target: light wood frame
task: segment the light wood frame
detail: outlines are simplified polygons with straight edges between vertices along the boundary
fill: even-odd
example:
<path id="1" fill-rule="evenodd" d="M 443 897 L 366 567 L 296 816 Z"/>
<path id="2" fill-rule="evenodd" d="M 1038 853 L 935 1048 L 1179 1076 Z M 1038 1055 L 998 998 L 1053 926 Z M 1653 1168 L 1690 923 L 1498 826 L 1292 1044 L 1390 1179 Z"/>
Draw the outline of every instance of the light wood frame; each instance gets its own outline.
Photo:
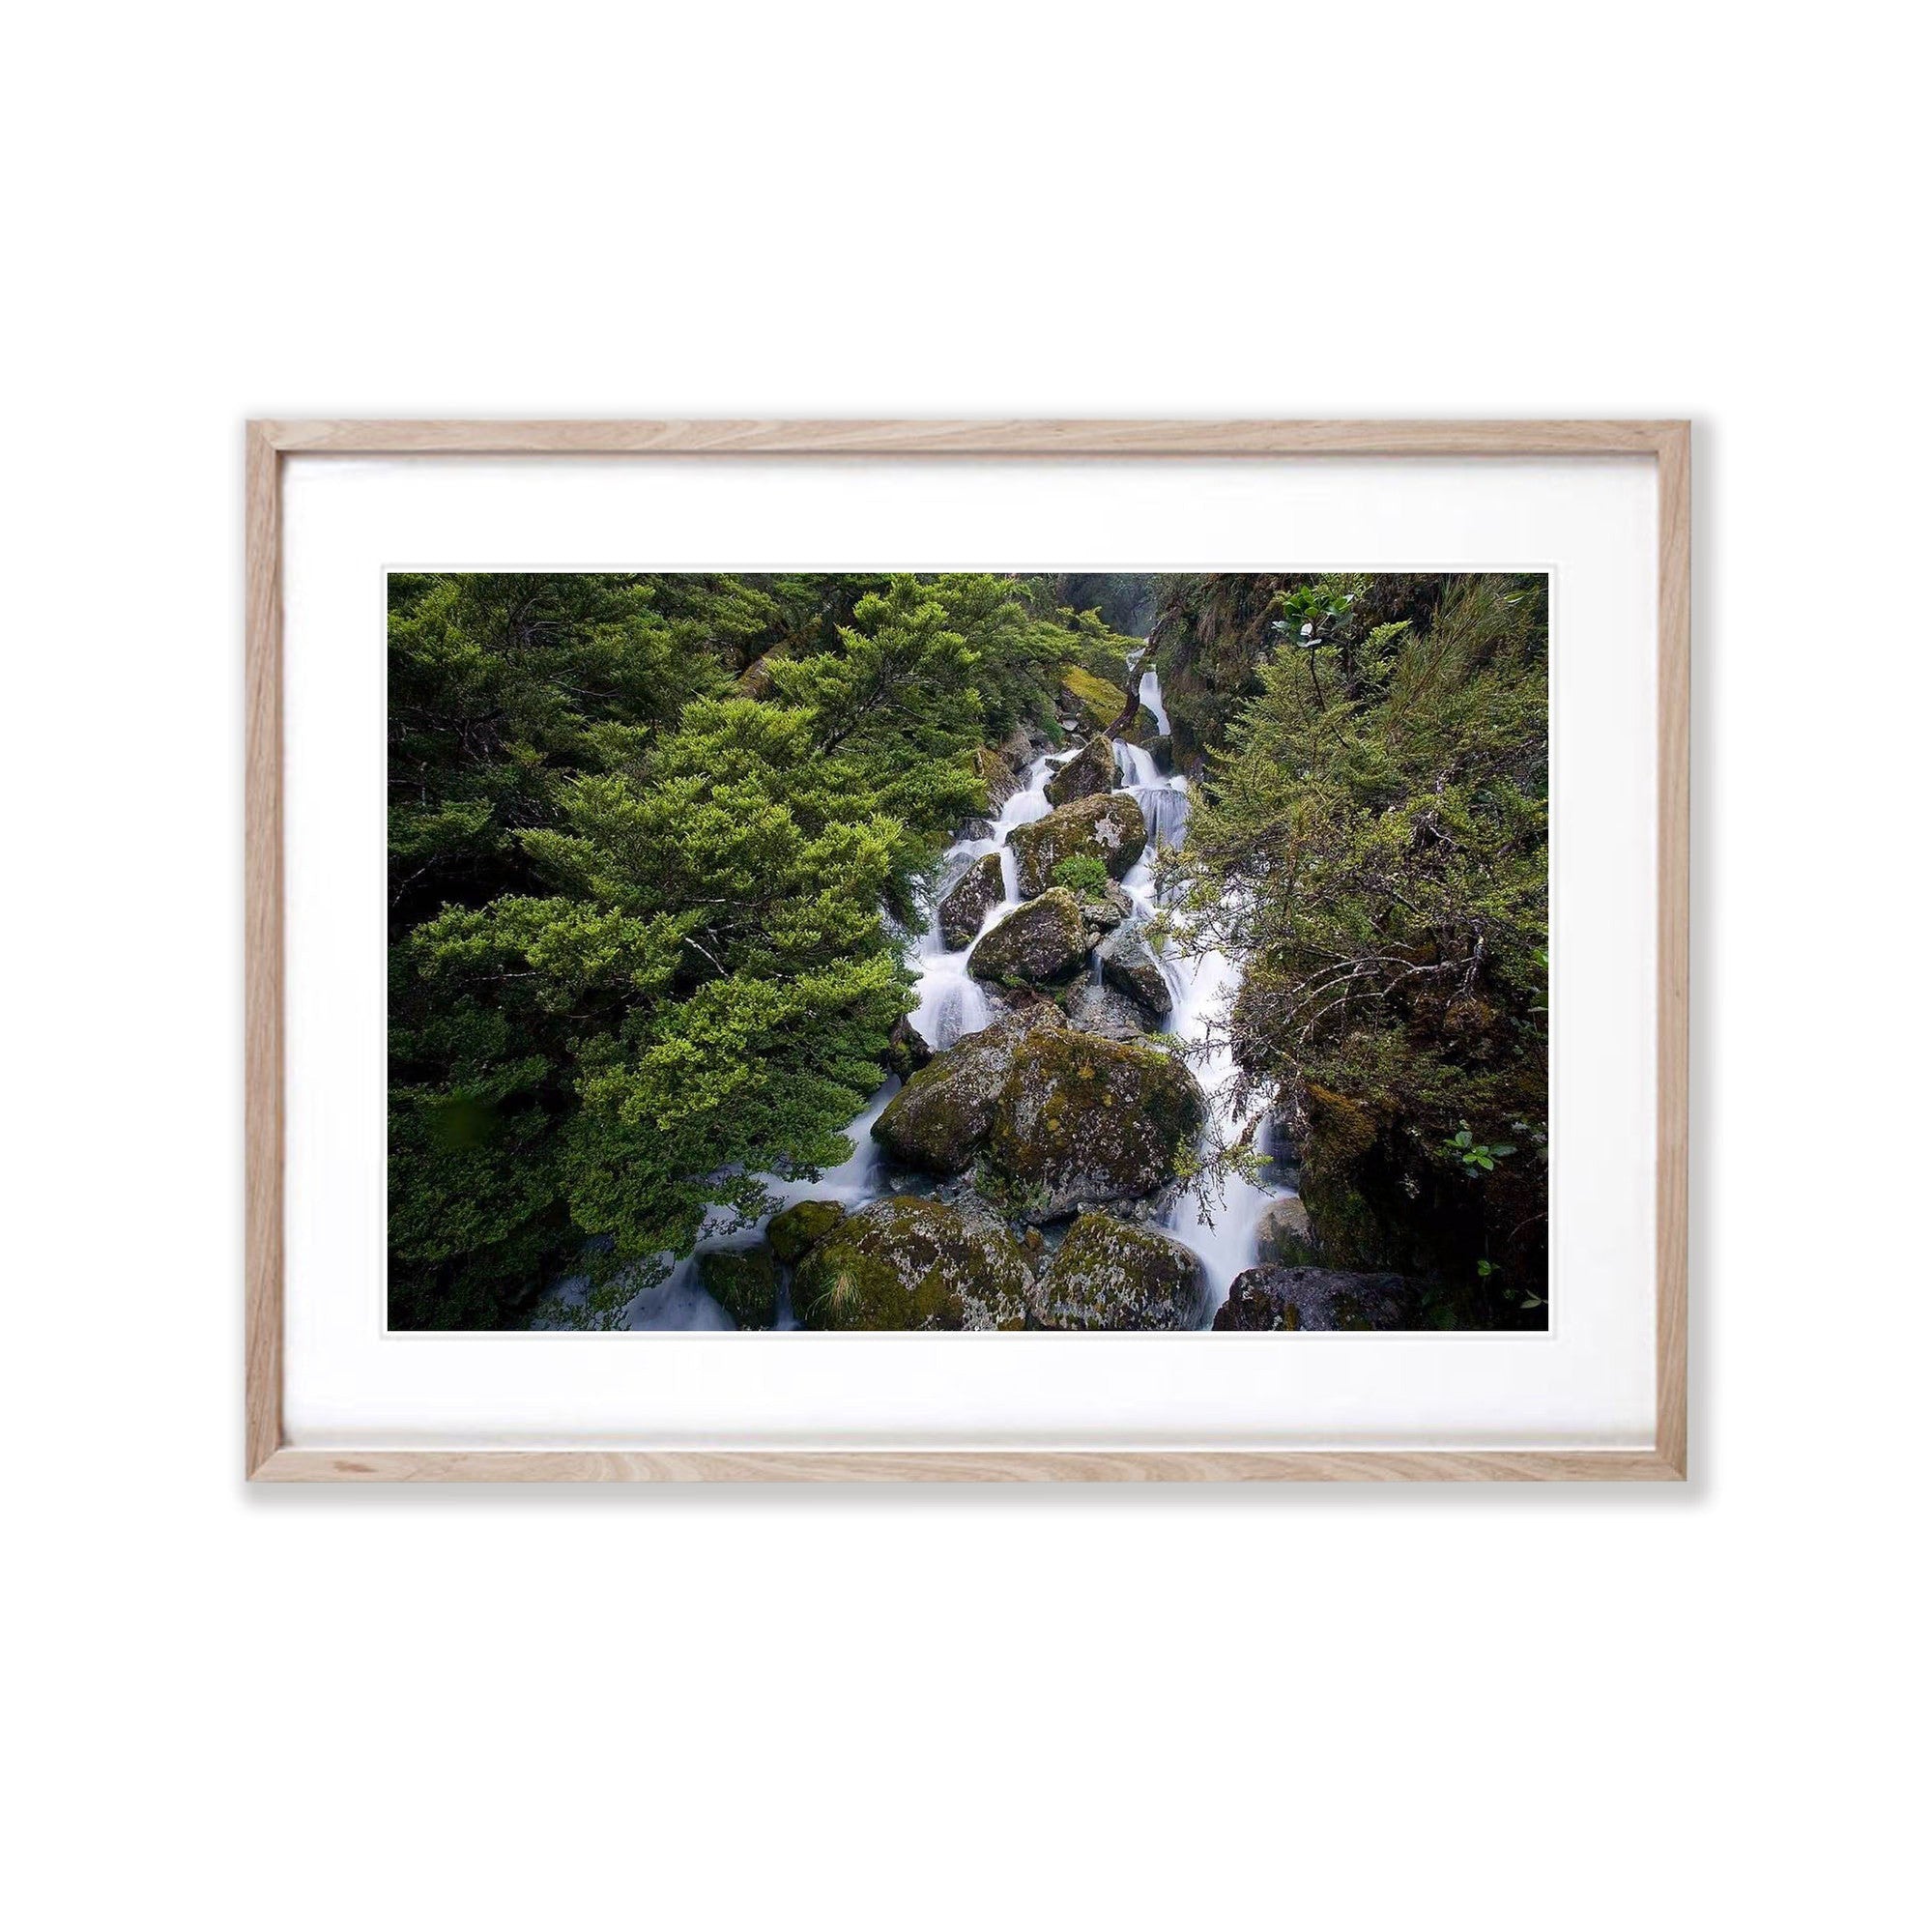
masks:
<path id="1" fill-rule="evenodd" d="M 1680 1481 L 1687 1475 L 1690 490 L 1690 424 L 1680 420 L 1310 421 L 254 420 L 246 425 L 245 526 L 246 831 L 246 1019 L 245 1476 L 265 1482 L 902 1481 Z M 1650 456 L 1657 461 L 1658 513 L 1657 1211 L 1657 1428 L 1651 1450 L 1343 1452 L 1275 1450 L 758 1451 L 307 1450 L 287 1445 L 282 1427 L 284 1162 L 281 457 L 294 453 L 389 454 L 892 457 L 1276 457 L 1315 455 L 1464 457 Z"/>

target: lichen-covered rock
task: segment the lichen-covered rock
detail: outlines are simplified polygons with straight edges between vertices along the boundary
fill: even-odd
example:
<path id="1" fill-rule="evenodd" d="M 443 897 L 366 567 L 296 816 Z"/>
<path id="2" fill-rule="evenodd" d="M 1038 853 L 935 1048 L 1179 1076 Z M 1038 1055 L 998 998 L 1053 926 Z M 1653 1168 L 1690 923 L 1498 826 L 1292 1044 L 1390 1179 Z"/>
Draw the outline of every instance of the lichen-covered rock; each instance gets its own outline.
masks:
<path id="1" fill-rule="evenodd" d="M 1081 980 L 1067 991 L 1062 1007 L 1070 1027 L 1114 1040 L 1138 1040 L 1150 1030 L 1150 1020 L 1137 1002 L 1089 977 Z"/>
<path id="2" fill-rule="evenodd" d="M 1118 763 L 1111 740 L 1104 735 L 1094 737 L 1049 781 L 1045 789 L 1049 801 L 1056 807 L 1094 795 L 1111 793 L 1118 781 Z"/>
<path id="3" fill-rule="evenodd" d="M 1285 1267 L 1271 1264 L 1247 1270 L 1232 1283 L 1227 1300 L 1216 1312 L 1212 1324 L 1217 1331 L 1334 1330 L 1390 1331 L 1410 1328 L 1416 1325 L 1417 1299 L 1408 1283 L 1399 1275 L 1356 1273 L 1308 1267 Z"/>
<path id="4" fill-rule="evenodd" d="M 1182 1244 L 1156 1230 L 1125 1224 L 1106 1215 L 1090 1213 L 1077 1219 L 1037 1283 L 1033 1304 L 1041 1326 L 1053 1329 L 1096 1330 L 1185 1330 L 1199 1327 L 1206 1311 L 1206 1283 L 1199 1258 Z"/>
<path id="5" fill-rule="evenodd" d="M 999 853 L 990 852 L 975 858 L 938 906 L 938 920 L 941 936 L 948 950 L 958 951 L 973 942 L 987 912 L 1004 899 L 1004 887 Z"/>
<path id="6" fill-rule="evenodd" d="M 1158 1018 L 1171 1012 L 1172 998 L 1158 962 L 1145 937 L 1145 927 L 1122 925 L 1108 936 L 1098 948 L 1098 959 L 1104 980 Z"/>
<path id="7" fill-rule="evenodd" d="M 1020 788 L 1020 780 L 1013 767 L 1001 754 L 982 746 L 975 749 L 972 758 L 974 772 L 985 787 L 991 809 L 995 813 Z"/>
<path id="8" fill-rule="evenodd" d="M 739 1329 L 769 1329 L 776 1318 L 778 1281 L 775 1249 L 767 1242 L 752 1248 L 709 1250 L 697 1256 L 697 1270 L 702 1286 L 729 1312 Z"/>
<path id="9" fill-rule="evenodd" d="M 1063 806 L 1040 820 L 1012 828 L 1007 843 L 1015 857 L 1019 889 L 1023 898 L 1032 898 L 1053 886 L 1053 869 L 1064 860 L 1084 852 L 1100 857 L 1112 879 L 1121 879 L 1142 853 L 1146 841 L 1146 823 L 1139 807 L 1130 793 L 1110 793 Z"/>
<path id="10" fill-rule="evenodd" d="M 1135 901 L 1117 884 L 1109 879 L 1104 896 L 1094 897 L 1082 892 L 1081 896 L 1081 919 L 1091 938 L 1097 940 L 1107 933 L 1117 928 L 1135 914 Z"/>
<path id="11" fill-rule="evenodd" d="M 1027 1221 L 1054 1221 L 1084 1205 L 1128 1199 L 1150 1194 L 1170 1178 L 1178 1152 L 1197 1139 L 1205 1118 L 1205 1100 L 1193 1075 L 1180 1060 L 1151 1045 L 1118 1041 L 1073 1029 L 1039 1029 L 1018 1042 L 987 1133 L 987 1159 Z"/>
<path id="12" fill-rule="evenodd" d="M 794 1274 L 792 1292 L 793 1313 L 806 1328 L 843 1330 L 1017 1329 L 1025 1326 L 1034 1281 L 1023 1250 L 1003 1231 L 967 1219 L 940 1202 L 893 1196 L 849 1216 L 810 1251 Z"/>
<path id="13" fill-rule="evenodd" d="M 777 1259 L 788 1266 L 795 1265 L 810 1249 L 845 1218 L 845 1207 L 836 1201 L 809 1199 L 800 1201 L 773 1216 L 767 1226 L 767 1239 Z"/>
<path id="14" fill-rule="evenodd" d="M 1299 1197 L 1290 1196 L 1275 1202 L 1262 1213 L 1256 1225 L 1257 1254 L 1262 1262 L 1288 1267 L 1304 1267 L 1314 1263 L 1316 1251 L 1307 1210 Z"/>
<path id="15" fill-rule="evenodd" d="M 901 1165 L 942 1175 L 964 1172 L 991 1126 L 994 1110 L 1020 1047 L 1036 1033 L 1065 1024 L 1057 1009 L 1044 1001 L 1010 1015 L 938 1053 L 889 1101 L 871 1131 L 889 1157 Z"/>
<path id="16" fill-rule="evenodd" d="M 1088 943 L 1078 896 L 1065 888 L 1054 888 L 1016 908 L 986 933 L 974 946 L 966 963 L 971 976 L 997 984 L 1053 985 L 1070 979 L 1083 964 Z"/>

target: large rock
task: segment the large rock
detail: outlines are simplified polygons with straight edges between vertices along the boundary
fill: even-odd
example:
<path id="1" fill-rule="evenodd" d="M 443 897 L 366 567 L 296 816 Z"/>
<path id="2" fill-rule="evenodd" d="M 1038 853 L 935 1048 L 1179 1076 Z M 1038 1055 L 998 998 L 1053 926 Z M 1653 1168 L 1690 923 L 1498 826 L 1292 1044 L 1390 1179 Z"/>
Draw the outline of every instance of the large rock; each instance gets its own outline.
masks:
<path id="1" fill-rule="evenodd" d="M 998 749 L 999 756 L 1016 774 L 1022 773 L 1046 742 L 1045 734 L 1021 722 L 1015 726 Z"/>
<path id="2" fill-rule="evenodd" d="M 726 1310 L 739 1329 L 769 1329 L 776 1318 L 778 1281 L 774 1248 L 767 1243 L 747 1249 L 724 1249 L 702 1252 L 697 1258 L 697 1273 L 706 1291 Z"/>
<path id="3" fill-rule="evenodd" d="M 1306 1207 L 1299 1197 L 1291 1196 L 1279 1200 L 1264 1210 L 1256 1226 L 1257 1254 L 1261 1261 L 1287 1267 L 1306 1267 L 1316 1259 L 1316 1248 Z"/>
<path id="4" fill-rule="evenodd" d="M 1065 888 L 1055 888 L 1017 908 L 980 938 L 966 959 L 967 971 L 974 977 L 998 984 L 1053 985 L 1071 978 L 1082 966 L 1088 943 L 1079 897 Z"/>
<path id="5" fill-rule="evenodd" d="M 1118 764 L 1112 741 L 1104 735 L 1093 737 L 1045 787 L 1047 799 L 1056 808 L 1094 795 L 1111 793 L 1118 781 Z"/>
<path id="6" fill-rule="evenodd" d="M 1040 1003 L 1002 1019 L 939 1053 L 891 1098 L 871 1131 L 888 1156 L 900 1165 L 940 1174 L 962 1173 L 971 1163 L 992 1123 L 994 1110 L 1020 1048 L 1036 1033 L 1061 1028 L 1063 1018 L 1052 1004 Z"/>
<path id="7" fill-rule="evenodd" d="M 985 787 L 992 811 L 995 813 L 1020 788 L 1020 780 L 1014 768 L 1002 755 L 983 746 L 975 749 L 973 756 L 973 770 Z"/>
<path id="8" fill-rule="evenodd" d="M 1206 1312 L 1206 1283 L 1199 1258 L 1182 1244 L 1154 1229 L 1129 1226 L 1105 1215 L 1088 1213 L 1076 1220 L 1037 1283 L 1033 1304 L 1041 1326 L 1052 1329 L 1095 1330 L 1185 1330 L 1199 1327 Z"/>
<path id="9" fill-rule="evenodd" d="M 999 853 L 988 852 L 975 859 L 940 903 L 937 915 L 941 936 L 948 950 L 957 951 L 972 943 L 988 911 L 1003 900 L 1004 886 Z"/>
<path id="10" fill-rule="evenodd" d="M 933 1047 L 910 1023 L 909 1018 L 903 1017 L 893 1024 L 888 1035 L 886 1061 L 888 1070 L 904 1079 L 909 1077 L 929 1062 L 933 1053 Z"/>
<path id="11" fill-rule="evenodd" d="M 1115 990 L 1086 977 L 1068 990 L 1062 1006 L 1070 1026 L 1081 1031 L 1121 1041 L 1139 1039 L 1152 1029 L 1149 1018 L 1138 1004 Z"/>
<path id="12" fill-rule="evenodd" d="M 1146 938 L 1144 927 L 1121 925 L 1099 945 L 1098 959 L 1104 980 L 1158 1018 L 1171 1012 L 1171 995 L 1158 962 Z"/>
<path id="13" fill-rule="evenodd" d="M 1071 1029 L 1038 1028 L 1018 1040 L 986 1136 L 987 1161 L 1024 1219 L 1040 1223 L 1060 1218 L 1084 1205 L 1134 1198 L 1151 1193 L 1171 1178 L 1177 1154 L 1197 1137 L 1205 1117 L 1205 1100 L 1194 1077 L 1179 1059 L 1150 1045 L 1120 1042 Z"/>
<path id="14" fill-rule="evenodd" d="M 766 1226 L 767 1239 L 777 1259 L 787 1265 L 795 1265 L 810 1249 L 844 1219 L 846 1210 L 839 1202 L 829 1200 L 808 1199 L 796 1203 L 773 1216 Z"/>
<path id="15" fill-rule="evenodd" d="M 1134 915 L 1136 908 L 1134 901 L 1120 886 L 1109 879 L 1104 896 L 1097 898 L 1081 893 L 1081 918 L 1091 937 L 1096 939 L 1118 927 Z"/>
<path id="16" fill-rule="evenodd" d="M 848 1217 L 809 1252 L 794 1275 L 792 1292 L 793 1314 L 809 1329 L 864 1330 L 1019 1329 L 1025 1326 L 1034 1281 L 1024 1253 L 1010 1236 L 935 1201 L 896 1196 L 874 1203 Z"/>
<path id="17" fill-rule="evenodd" d="M 1139 807 L 1130 793 L 1112 793 L 1065 805 L 1038 821 L 1012 828 L 1007 843 L 1014 854 L 1021 897 L 1032 899 L 1053 885 L 1053 869 L 1064 860 L 1083 852 L 1100 857 L 1111 878 L 1121 879 L 1140 856 L 1146 842 L 1146 824 Z"/>
<path id="18" fill-rule="evenodd" d="M 1408 1283 L 1399 1275 L 1357 1273 L 1308 1267 L 1284 1267 L 1271 1264 L 1247 1270 L 1232 1283 L 1227 1301 L 1217 1311 L 1212 1325 L 1217 1331 L 1336 1330 L 1400 1330 L 1416 1325 L 1416 1297 Z"/>

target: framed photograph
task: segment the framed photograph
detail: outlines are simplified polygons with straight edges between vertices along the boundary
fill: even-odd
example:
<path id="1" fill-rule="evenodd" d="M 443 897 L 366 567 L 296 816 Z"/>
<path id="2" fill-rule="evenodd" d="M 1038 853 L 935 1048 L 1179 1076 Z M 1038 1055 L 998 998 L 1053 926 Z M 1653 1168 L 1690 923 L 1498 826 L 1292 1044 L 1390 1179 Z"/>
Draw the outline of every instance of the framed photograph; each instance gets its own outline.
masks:
<path id="1" fill-rule="evenodd" d="M 1686 1474 L 1689 425 L 1677 421 L 1490 422 L 256 421 L 247 426 L 247 1476 L 258 1481 L 1681 1480 Z"/>

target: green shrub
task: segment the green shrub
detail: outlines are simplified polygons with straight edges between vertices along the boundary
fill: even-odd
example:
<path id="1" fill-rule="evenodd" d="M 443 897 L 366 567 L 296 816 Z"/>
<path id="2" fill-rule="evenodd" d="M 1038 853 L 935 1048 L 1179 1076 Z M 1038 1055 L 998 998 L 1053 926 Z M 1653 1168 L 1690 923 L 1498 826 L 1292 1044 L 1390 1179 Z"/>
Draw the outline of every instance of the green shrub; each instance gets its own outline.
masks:
<path id="1" fill-rule="evenodd" d="M 1053 869 L 1053 877 L 1056 884 L 1071 890 L 1085 899 L 1104 899 L 1110 880 L 1105 862 L 1092 852 L 1081 852 L 1060 861 Z"/>

